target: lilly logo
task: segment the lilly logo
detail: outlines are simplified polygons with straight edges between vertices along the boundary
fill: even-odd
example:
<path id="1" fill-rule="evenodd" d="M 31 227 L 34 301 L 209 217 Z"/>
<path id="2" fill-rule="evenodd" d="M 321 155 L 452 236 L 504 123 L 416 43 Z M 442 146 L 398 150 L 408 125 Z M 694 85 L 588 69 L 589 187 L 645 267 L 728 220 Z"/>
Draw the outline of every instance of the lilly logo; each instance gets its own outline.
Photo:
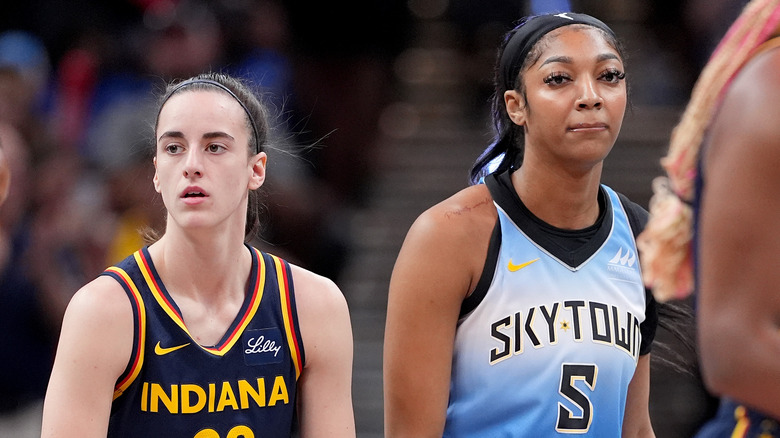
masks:
<path id="1" fill-rule="evenodd" d="M 628 250 L 625 251 L 625 255 L 623 252 L 625 248 L 621 247 L 616 254 L 608 263 L 612 265 L 618 265 L 629 268 L 633 267 L 636 262 L 636 255 L 634 251 Z"/>
<path id="2" fill-rule="evenodd" d="M 248 330 L 242 336 L 245 363 L 250 366 L 280 363 L 284 360 L 284 355 L 280 356 L 278 355 L 283 352 L 283 338 L 281 330 L 276 327 L 262 329 Z"/>

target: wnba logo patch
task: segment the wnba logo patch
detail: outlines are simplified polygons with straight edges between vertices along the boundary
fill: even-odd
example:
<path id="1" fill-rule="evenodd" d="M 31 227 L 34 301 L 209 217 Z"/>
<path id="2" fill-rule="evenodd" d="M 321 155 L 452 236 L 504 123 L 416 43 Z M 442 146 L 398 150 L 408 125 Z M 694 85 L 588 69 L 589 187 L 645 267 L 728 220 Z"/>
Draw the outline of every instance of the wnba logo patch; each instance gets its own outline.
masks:
<path id="1" fill-rule="evenodd" d="M 244 357 L 246 365 L 259 365 L 277 363 L 282 362 L 284 356 L 281 351 L 283 343 L 281 331 L 277 328 L 268 328 L 266 329 L 250 330 L 244 333 L 242 339 L 244 350 Z"/>

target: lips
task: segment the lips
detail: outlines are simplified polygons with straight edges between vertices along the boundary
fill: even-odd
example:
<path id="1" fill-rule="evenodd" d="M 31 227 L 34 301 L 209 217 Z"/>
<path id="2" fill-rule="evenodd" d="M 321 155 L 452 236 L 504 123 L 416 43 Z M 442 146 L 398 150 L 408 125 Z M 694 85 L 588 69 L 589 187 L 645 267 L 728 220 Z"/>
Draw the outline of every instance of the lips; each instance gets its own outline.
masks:
<path id="1" fill-rule="evenodd" d="M 209 196 L 204 190 L 199 187 L 192 186 L 187 188 L 181 192 L 180 197 L 185 199 L 198 198 L 203 198 Z"/>
<path id="2" fill-rule="evenodd" d="M 568 128 L 569 131 L 599 131 L 608 129 L 608 125 L 604 123 L 578 123 Z"/>

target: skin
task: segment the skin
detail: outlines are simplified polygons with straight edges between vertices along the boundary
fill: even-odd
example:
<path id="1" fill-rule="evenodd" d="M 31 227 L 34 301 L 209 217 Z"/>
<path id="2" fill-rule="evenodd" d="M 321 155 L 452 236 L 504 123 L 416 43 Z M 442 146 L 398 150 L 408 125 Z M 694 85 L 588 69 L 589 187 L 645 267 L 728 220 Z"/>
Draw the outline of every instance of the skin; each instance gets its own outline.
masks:
<path id="1" fill-rule="evenodd" d="M 424 212 L 412 225 L 400 251 L 391 279 L 388 304 L 384 356 L 385 432 L 387 437 L 442 437 L 448 401 L 454 338 L 461 303 L 474 289 L 483 270 L 491 232 L 497 220 L 497 212 L 485 185 L 475 185 L 467 188 Z M 559 228 L 580 229 L 594 224 L 599 214 L 597 195 L 603 162 L 618 136 L 626 105 L 626 90 L 624 82 L 605 72 L 623 71 L 623 65 L 615 49 L 607 44 L 598 31 L 565 26 L 545 36 L 546 45 L 540 59 L 525 72 L 523 80 L 527 103 L 518 91 L 508 91 L 505 96 L 506 109 L 514 123 L 525 127 L 525 162 L 512 176 L 513 186 L 523 201 L 536 216 Z M 623 433 L 624 437 L 653 437 L 648 408 L 649 384 L 649 355 L 641 357 L 629 389 Z M 416 360 L 408 360 L 408 352 L 414 352 Z"/>
<path id="2" fill-rule="evenodd" d="M 10 178 L 11 180 L 10 167 L 5 153 L 0 144 L 0 206 L 4 203 L 8 195 L 10 187 Z"/>
<path id="3" fill-rule="evenodd" d="M 161 112 L 157 129 L 154 186 L 161 195 L 168 211 L 166 233 L 149 250 L 157 270 L 180 309 L 189 332 L 200 345 L 215 345 L 221 338 L 241 308 L 251 267 L 251 256 L 243 244 L 248 192 L 259 188 L 265 180 L 266 154 L 248 154 L 249 131 L 246 126 L 244 111 L 236 101 L 220 91 L 185 91 L 170 98 Z M 99 277 L 78 291 L 68 306 L 44 407 L 43 437 L 105 437 L 115 384 L 131 356 L 133 319 L 129 301 L 117 282 L 107 277 Z M 346 301 L 334 282 L 293 265 L 293 273 L 301 334 L 306 352 L 306 363 L 300 379 L 298 396 L 301 437 L 355 436 L 351 396 L 352 336 Z M 207 196 L 194 198 L 182 196 L 195 190 Z"/>
<path id="4" fill-rule="evenodd" d="M 767 383 L 780 381 L 780 367 L 776 359 L 780 353 L 780 295 L 776 292 L 780 275 L 775 262 L 780 244 L 780 237 L 775 229 L 780 217 L 780 201 L 777 197 L 777 189 L 780 185 L 780 153 L 780 127 L 777 122 L 780 118 L 780 82 L 775 80 L 780 63 L 780 50 L 773 49 L 752 59 L 737 76 L 725 95 L 723 102 L 711 125 L 711 133 L 704 150 L 704 175 L 706 182 L 702 197 L 699 233 L 699 286 L 697 298 L 697 321 L 702 370 L 706 385 L 715 393 L 731 397 L 776 418 L 780 418 L 780 387 Z"/>

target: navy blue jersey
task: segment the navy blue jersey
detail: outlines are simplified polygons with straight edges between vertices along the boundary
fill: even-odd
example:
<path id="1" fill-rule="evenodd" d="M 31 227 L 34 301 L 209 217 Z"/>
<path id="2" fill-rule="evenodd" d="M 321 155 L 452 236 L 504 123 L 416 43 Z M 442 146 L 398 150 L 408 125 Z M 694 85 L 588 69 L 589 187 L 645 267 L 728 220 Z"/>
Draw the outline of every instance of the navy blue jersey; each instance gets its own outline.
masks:
<path id="1" fill-rule="evenodd" d="M 125 371 L 116 384 L 107 437 L 132 437 L 239 438 L 290 436 L 293 425 L 297 380 L 304 365 L 304 354 L 297 319 L 292 278 L 289 265 L 283 260 L 252 248 L 252 266 L 244 302 L 237 316 L 220 341 L 215 346 L 200 346 L 190 335 L 177 306 L 156 271 L 148 250 L 144 248 L 104 272 L 122 285 L 132 304 L 135 330 L 132 356 Z"/>
<path id="2" fill-rule="evenodd" d="M 780 437 L 780 425 L 778 421 L 759 412 L 748 408 L 730 399 L 724 398 L 721 402 L 717 414 L 704 425 L 696 434 L 694 438 L 775 438 Z"/>

